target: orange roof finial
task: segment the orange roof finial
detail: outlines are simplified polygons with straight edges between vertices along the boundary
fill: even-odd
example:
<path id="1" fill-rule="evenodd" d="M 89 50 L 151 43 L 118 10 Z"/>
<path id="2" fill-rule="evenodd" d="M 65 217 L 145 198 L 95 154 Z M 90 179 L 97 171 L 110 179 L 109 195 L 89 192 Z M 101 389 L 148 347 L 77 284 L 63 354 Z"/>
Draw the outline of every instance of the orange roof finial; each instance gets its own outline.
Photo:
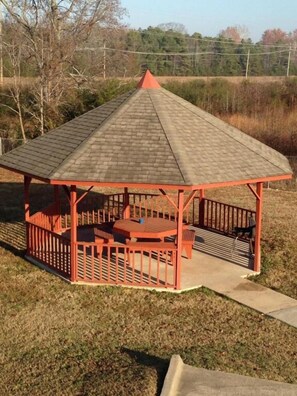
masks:
<path id="1" fill-rule="evenodd" d="M 147 70 L 139 82 L 137 87 L 139 88 L 146 89 L 152 89 L 161 88 L 161 87 L 155 78 L 151 73 L 149 69 L 147 69 Z"/>

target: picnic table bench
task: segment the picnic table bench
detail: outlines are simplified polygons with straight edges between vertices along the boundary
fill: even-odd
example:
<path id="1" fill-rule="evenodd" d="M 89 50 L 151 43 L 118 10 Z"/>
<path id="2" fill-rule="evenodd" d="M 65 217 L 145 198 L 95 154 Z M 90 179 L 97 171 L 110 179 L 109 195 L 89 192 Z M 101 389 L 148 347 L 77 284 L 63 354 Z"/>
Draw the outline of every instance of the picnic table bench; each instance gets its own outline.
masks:
<path id="1" fill-rule="evenodd" d="M 97 227 L 94 227 L 94 231 L 95 243 L 97 244 L 96 249 L 97 247 L 97 257 L 101 256 L 103 251 L 103 244 L 105 244 L 110 245 L 114 243 L 114 235 L 110 232 L 108 232 L 108 229 L 103 227 Z"/>

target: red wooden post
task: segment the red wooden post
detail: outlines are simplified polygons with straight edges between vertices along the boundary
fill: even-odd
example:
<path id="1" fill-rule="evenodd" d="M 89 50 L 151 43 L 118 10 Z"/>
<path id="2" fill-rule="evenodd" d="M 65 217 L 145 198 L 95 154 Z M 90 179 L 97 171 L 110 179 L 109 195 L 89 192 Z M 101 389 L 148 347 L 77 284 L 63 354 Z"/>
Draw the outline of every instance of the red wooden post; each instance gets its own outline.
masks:
<path id="1" fill-rule="evenodd" d="M 54 196 L 55 208 L 55 212 L 53 218 L 53 222 L 52 227 L 53 231 L 59 231 L 60 227 L 61 210 L 60 197 L 59 191 L 59 187 L 58 185 L 54 185 Z"/>
<path id="2" fill-rule="evenodd" d="M 199 225 L 200 227 L 204 227 L 204 210 L 205 200 L 204 202 L 205 196 L 205 191 L 204 189 L 200 189 L 199 202 Z"/>
<path id="3" fill-rule="evenodd" d="M 25 215 L 25 221 L 28 221 L 30 217 L 30 212 L 29 195 L 29 188 L 32 178 L 27 176 L 24 176 L 24 197 Z"/>
<path id="4" fill-rule="evenodd" d="M 256 191 L 259 198 L 257 198 L 256 205 L 256 219 L 255 240 L 255 247 L 254 254 L 255 252 L 254 263 L 254 271 L 259 272 L 260 272 L 261 268 L 261 243 L 262 213 L 262 208 L 263 198 L 262 200 L 263 192 L 263 184 L 262 182 L 258 182 Z"/>
<path id="5" fill-rule="evenodd" d="M 123 211 L 123 218 L 125 219 L 129 219 L 130 217 L 130 210 L 129 195 L 128 188 L 125 187 L 124 190 L 124 194 Z"/>
<path id="6" fill-rule="evenodd" d="M 25 216 L 26 230 L 26 251 L 28 255 L 30 251 L 30 244 L 31 244 L 29 232 L 29 224 L 27 224 L 30 218 L 30 208 L 29 193 L 29 189 L 32 178 L 27 176 L 24 176 L 24 207 L 25 213 L 24 218 Z"/>
<path id="7" fill-rule="evenodd" d="M 181 262 L 182 246 L 183 224 L 183 218 L 184 196 L 184 191 L 182 190 L 178 190 L 178 211 L 177 232 L 177 244 L 176 265 L 176 271 L 175 288 L 179 290 L 181 287 Z"/>
<path id="8" fill-rule="evenodd" d="M 70 194 L 70 205 L 71 223 L 71 227 L 70 250 L 70 278 L 71 282 L 75 282 L 77 279 L 77 244 L 76 246 L 77 240 L 77 206 L 76 202 L 77 196 L 76 186 L 75 185 L 71 185 Z"/>

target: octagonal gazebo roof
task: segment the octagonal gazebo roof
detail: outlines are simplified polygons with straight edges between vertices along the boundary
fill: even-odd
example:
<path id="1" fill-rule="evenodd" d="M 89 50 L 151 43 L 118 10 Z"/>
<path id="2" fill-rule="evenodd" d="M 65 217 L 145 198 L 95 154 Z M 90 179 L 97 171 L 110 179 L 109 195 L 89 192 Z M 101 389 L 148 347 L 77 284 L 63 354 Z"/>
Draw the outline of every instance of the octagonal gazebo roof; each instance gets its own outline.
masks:
<path id="1" fill-rule="evenodd" d="M 193 188 L 271 180 L 290 178 L 292 173 L 288 160 L 278 152 L 161 87 L 148 70 L 136 89 L 84 114 L 38 138 L 0 157 L 0 166 L 55 184 L 71 184 L 76 182 L 87 184 L 161 186 L 180 186 Z"/>

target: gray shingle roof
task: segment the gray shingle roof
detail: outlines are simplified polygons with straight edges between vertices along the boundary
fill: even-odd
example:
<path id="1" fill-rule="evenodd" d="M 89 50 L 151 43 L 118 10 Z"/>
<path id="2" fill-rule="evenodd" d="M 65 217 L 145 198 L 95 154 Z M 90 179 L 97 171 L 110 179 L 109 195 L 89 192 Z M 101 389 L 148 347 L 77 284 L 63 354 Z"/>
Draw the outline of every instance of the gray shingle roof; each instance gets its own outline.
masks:
<path id="1" fill-rule="evenodd" d="M 164 89 L 136 89 L 113 100 L 4 155 L 0 159 L 0 165 L 44 179 L 91 182 L 133 183 L 175 185 L 198 185 L 282 176 L 293 173 L 287 160 L 283 155 Z"/>

